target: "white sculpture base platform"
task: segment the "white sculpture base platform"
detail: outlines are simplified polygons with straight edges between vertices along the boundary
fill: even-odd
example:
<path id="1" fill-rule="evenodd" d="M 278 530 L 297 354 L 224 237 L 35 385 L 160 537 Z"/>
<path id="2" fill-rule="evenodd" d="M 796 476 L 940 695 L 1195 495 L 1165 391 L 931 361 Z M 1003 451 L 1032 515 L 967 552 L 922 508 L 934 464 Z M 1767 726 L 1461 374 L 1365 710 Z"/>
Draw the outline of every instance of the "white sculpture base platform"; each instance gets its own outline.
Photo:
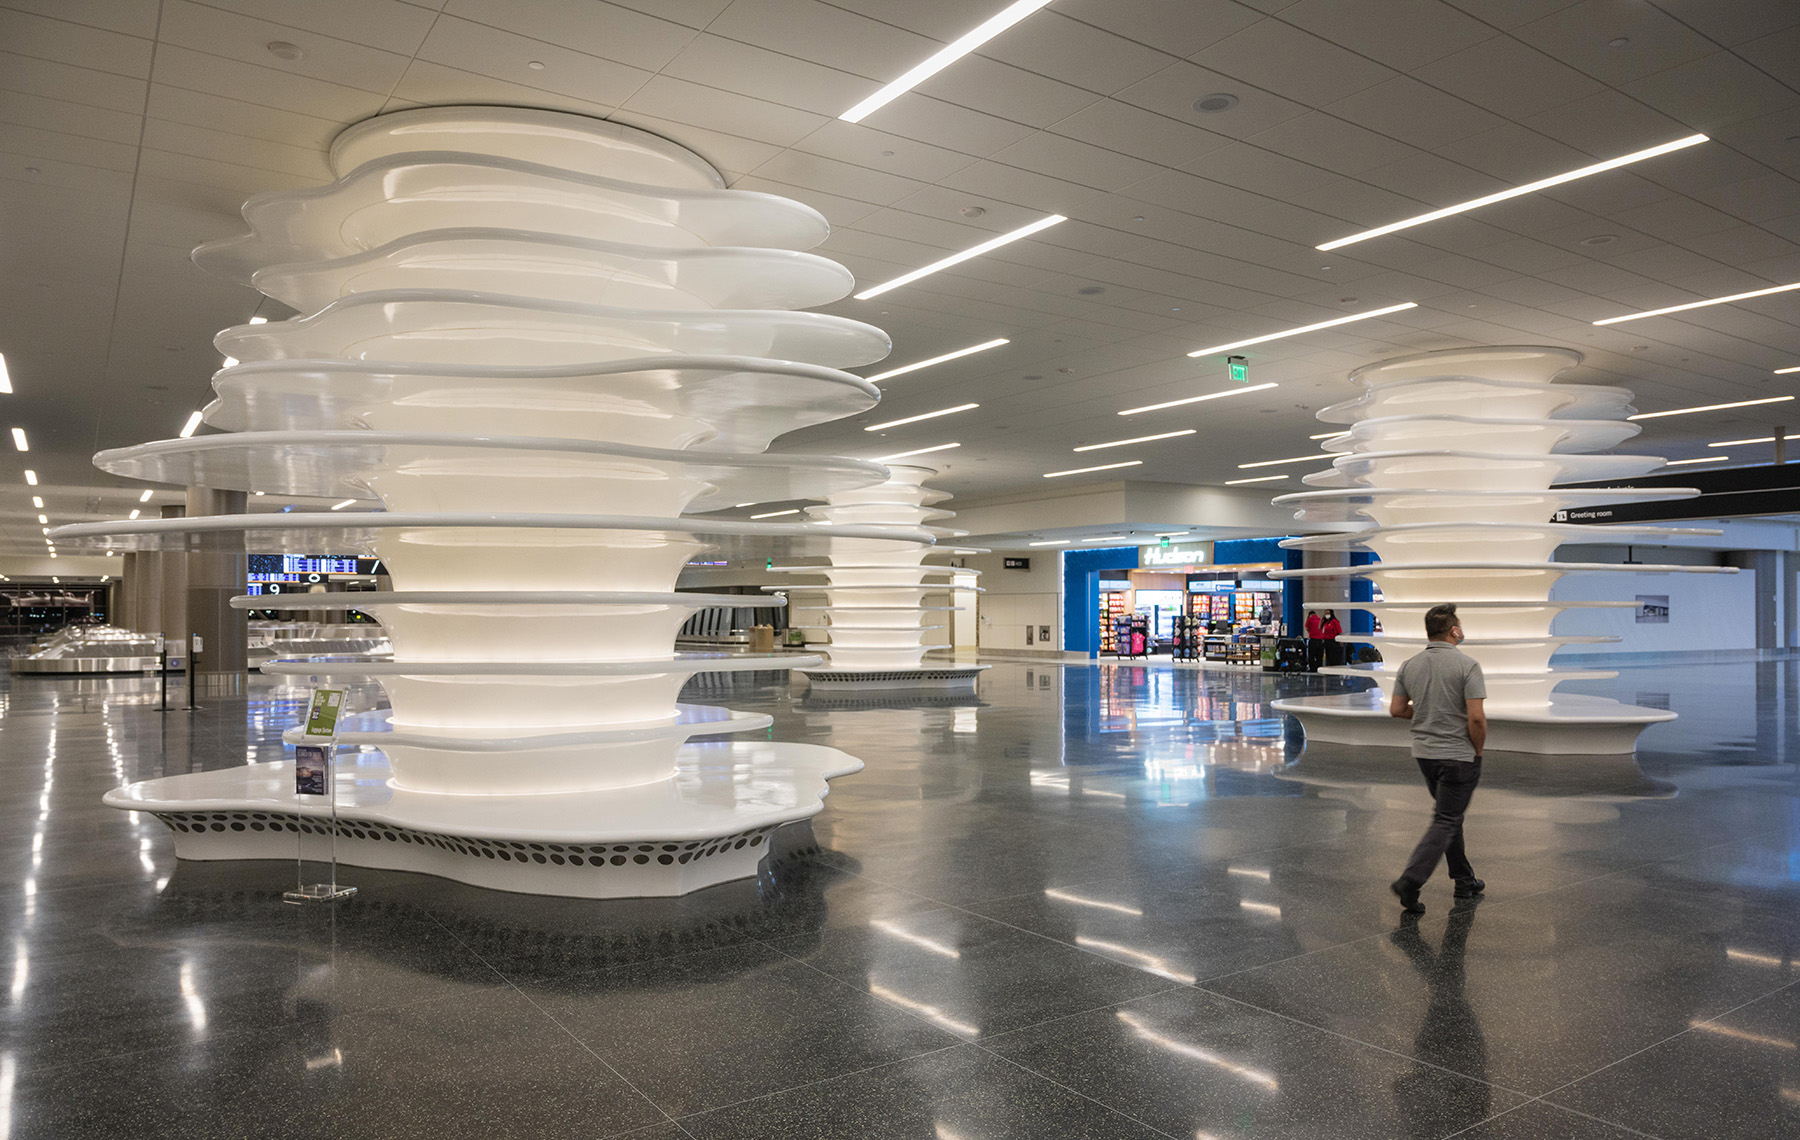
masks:
<path id="1" fill-rule="evenodd" d="M 776 828 L 818 814 L 830 779 L 862 770 L 863 762 L 834 748 L 799 743 L 706 741 L 684 746 L 672 779 L 604 792 L 534 796 L 459 796 L 411 792 L 390 786 L 387 760 L 379 751 L 345 755 L 334 766 L 338 818 L 337 859 L 342 864 L 429 874 L 494 890 L 584 898 L 675 896 L 754 874 Z M 323 797 L 296 797 L 292 761 L 281 761 L 144 781 L 106 794 L 108 806 L 153 814 L 174 832 L 177 858 L 185 860 L 294 860 L 303 836 L 313 836 L 307 855 L 317 859 L 331 828 L 331 804 Z"/>
<path id="2" fill-rule="evenodd" d="M 992 666 L 947 664 L 940 666 L 922 666 L 918 668 L 874 669 L 835 669 L 799 670 L 807 679 L 812 689 L 836 692 L 884 690 L 936 691 L 950 690 L 973 691 L 979 674 Z"/>
<path id="3" fill-rule="evenodd" d="M 1677 719 L 1674 712 L 1629 705 L 1606 698 L 1561 693 L 1543 711 L 1489 711 L 1488 751 L 1549 755 L 1608 755 L 1634 752 L 1638 736 L 1649 726 Z M 1271 707 L 1299 718 L 1309 741 L 1395 748 L 1410 748 L 1410 722 L 1388 716 L 1385 699 L 1376 689 L 1358 693 L 1276 700 Z"/>

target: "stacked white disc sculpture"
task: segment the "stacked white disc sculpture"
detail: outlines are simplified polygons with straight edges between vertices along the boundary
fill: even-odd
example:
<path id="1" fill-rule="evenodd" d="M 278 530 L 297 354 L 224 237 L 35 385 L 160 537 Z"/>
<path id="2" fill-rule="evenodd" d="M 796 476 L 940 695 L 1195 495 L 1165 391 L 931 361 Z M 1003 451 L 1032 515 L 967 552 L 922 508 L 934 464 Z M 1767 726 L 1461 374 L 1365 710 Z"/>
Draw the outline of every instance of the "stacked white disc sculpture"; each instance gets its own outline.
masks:
<path id="1" fill-rule="evenodd" d="M 1369 565 L 1276 571 L 1272 576 L 1298 579 L 1364 577 L 1376 582 L 1383 601 L 1310 605 L 1374 612 L 1384 632 L 1340 640 L 1378 645 L 1382 662 L 1326 668 L 1322 672 L 1375 678 L 1378 688 L 1364 693 L 1280 700 L 1274 706 L 1300 718 L 1309 739 L 1360 744 L 1405 744 L 1409 726 L 1387 715 L 1387 679 L 1426 643 L 1422 616 L 1435 604 L 1455 602 L 1467 637 L 1461 649 L 1483 664 L 1492 750 L 1539 753 L 1606 754 L 1631 752 L 1642 729 L 1675 714 L 1589 696 L 1553 694 L 1564 681 L 1616 677 L 1613 671 L 1555 667 L 1550 657 L 1565 646 L 1618 639 L 1553 635 L 1556 615 L 1573 608 L 1636 605 L 1633 601 L 1550 601 L 1551 588 L 1563 575 L 1628 570 L 1640 573 L 1732 572 L 1730 568 L 1553 562 L 1555 549 L 1566 542 L 1646 541 L 1660 535 L 1716 532 L 1644 526 L 1595 526 L 1554 522 L 1558 512 L 1574 506 L 1693 497 L 1693 489 L 1560 489 L 1560 484 L 1637 477 L 1664 465 L 1659 457 L 1593 454 L 1637 435 L 1628 389 L 1555 383 L 1556 376 L 1582 362 L 1581 354 L 1555 347 L 1509 346 L 1418 354 L 1366 366 L 1349 375 L 1366 393 L 1317 413 L 1320 420 L 1346 428 L 1321 446 L 1335 455 L 1330 469 L 1305 477 L 1317 490 L 1279 496 L 1273 502 L 1293 506 L 1302 521 L 1366 523 L 1361 531 L 1292 539 L 1285 546 L 1309 550 L 1371 550 L 1380 560 Z"/>
<path id="2" fill-rule="evenodd" d="M 102 469 L 142 480 L 378 501 L 382 512 L 298 512 L 63 527 L 59 543 L 373 553 L 393 578 L 393 592 L 283 599 L 283 608 L 358 609 L 377 617 L 392 639 L 392 661 L 302 659 L 266 664 L 263 671 L 331 681 L 378 680 L 392 708 L 355 721 L 339 739 L 372 750 L 341 766 L 339 860 L 429 873 L 508 890 L 589 897 L 674 894 L 753 873 L 775 827 L 817 813 L 829 779 L 862 763 L 829 747 L 688 740 L 766 728 L 771 718 L 676 702 L 684 682 L 698 671 L 785 668 L 819 658 L 675 654 L 677 628 L 700 607 L 745 604 L 742 597 L 673 592 L 684 563 L 719 544 L 753 555 L 823 552 L 833 540 L 920 551 L 934 536 L 916 526 L 726 523 L 680 517 L 736 501 L 817 498 L 883 482 L 888 470 L 865 460 L 763 454 L 774 435 L 873 407 L 878 391 L 841 368 L 877 361 L 889 350 L 882 330 L 848 319 L 785 310 L 838 300 L 853 286 L 844 267 L 805 252 L 829 232 L 817 211 L 781 197 L 723 189 L 719 173 L 692 152 L 641 131 L 575 115 L 509 108 L 457 107 L 401 111 L 350 127 L 332 145 L 337 181 L 319 189 L 258 195 L 243 208 L 252 234 L 201 246 L 195 262 L 300 310 L 296 319 L 228 328 L 214 342 L 235 363 L 218 374 L 206 422 L 227 432 L 100 453 Z M 153 780 L 109 794 L 108 803 L 165 819 L 184 859 L 293 858 L 296 832 L 321 831 L 319 801 L 297 801 L 288 765 L 262 765 Z"/>
<path id="3" fill-rule="evenodd" d="M 983 665 L 923 662 L 928 650 L 949 648 L 935 619 L 956 611 L 955 599 L 978 589 L 943 579 L 978 573 L 955 567 L 926 565 L 927 555 L 968 550 L 840 537 L 832 539 L 826 564 L 774 567 L 779 572 L 824 577 L 828 584 L 782 587 L 785 593 L 824 594 L 824 603 L 793 607 L 791 613 L 823 613 L 820 623 L 794 617 L 795 625 L 824 625 L 829 632 L 828 668 L 802 670 L 816 688 L 897 689 L 972 688 Z M 807 508 L 809 516 L 826 524 L 916 527 L 938 538 L 952 538 L 967 533 L 929 524 L 954 517 L 954 512 L 935 507 L 951 496 L 922 484 L 937 472 L 930 467 L 893 465 L 885 483 L 830 493 L 825 506 Z M 950 604 L 925 604 L 936 599 Z"/>

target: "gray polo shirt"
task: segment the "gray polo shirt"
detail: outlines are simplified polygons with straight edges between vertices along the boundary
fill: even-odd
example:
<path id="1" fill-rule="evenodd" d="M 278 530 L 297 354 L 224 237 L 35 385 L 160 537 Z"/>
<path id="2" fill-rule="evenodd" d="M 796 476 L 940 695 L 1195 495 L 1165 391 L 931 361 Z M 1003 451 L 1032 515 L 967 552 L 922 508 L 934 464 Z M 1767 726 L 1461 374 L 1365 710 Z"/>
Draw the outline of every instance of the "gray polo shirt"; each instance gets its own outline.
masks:
<path id="1" fill-rule="evenodd" d="M 1472 761 L 1476 754 L 1468 734 L 1467 700 L 1486 698 L 1485 681 L 1480 665 L 1448 641 L 1430 641 L 1426 648 L 1406 661 L 1397 672 L 1393 692 L 1412 701 L 1414 713 L 1411 723 L 1411 753 L 1416 758 Z"/>

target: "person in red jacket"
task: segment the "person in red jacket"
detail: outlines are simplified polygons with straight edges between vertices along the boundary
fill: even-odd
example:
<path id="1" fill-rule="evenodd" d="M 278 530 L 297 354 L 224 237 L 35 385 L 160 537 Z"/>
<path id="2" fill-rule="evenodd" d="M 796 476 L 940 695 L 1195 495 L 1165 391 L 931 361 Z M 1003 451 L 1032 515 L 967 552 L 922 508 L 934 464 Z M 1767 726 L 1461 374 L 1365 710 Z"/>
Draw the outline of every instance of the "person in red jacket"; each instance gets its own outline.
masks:
<path id="1" fill-rule="evenodd" d="M 1337 643 L 1337 639 L 1343 630 L 1333 610 L 1327 610 L 1320 624 L 1319 637 L 1323 643 L 1327 663 L 1333 665 L 1342 665 L 1344 660 L 1342 649 Z"/>
<path id="2" fill-rule="evenodd" d="M 1323 620 L 1317 610 L 1308 613 L 1305 625 L 1307 661 L 1309 670 L 1316 671 L 1322 662 L 1324 649 L 1321 641 Z"/>

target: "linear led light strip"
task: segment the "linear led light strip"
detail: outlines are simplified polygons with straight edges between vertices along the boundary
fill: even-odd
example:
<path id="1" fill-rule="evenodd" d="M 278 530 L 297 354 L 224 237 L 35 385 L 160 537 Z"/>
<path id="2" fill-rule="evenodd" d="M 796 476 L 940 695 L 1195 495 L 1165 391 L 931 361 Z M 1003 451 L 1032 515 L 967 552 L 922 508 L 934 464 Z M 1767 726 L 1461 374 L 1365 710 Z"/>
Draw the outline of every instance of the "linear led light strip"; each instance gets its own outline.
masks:
<path id="1" fill-rule="evenodd" d="M 1071 540 L 1050 540 L 1046 541 L 1032 542 L 1028 544 L 1031 547 L 1044 547 L 1065 546 L 1071 544 Z"/>
<path id="2" fill-rule="evenodd" d="M 1199 349 L 1188 353 L 1189 358 L 1211 355 L 1233 349 L 1303 334 L 1349 323 L 1381 316 L 1418 307 L 1415 302 L 1406 302 L 1375 310 L 1336 318 L 1280 332 Z"/>
<path id="3" fill-rule="evenodd" d="M 1102 443 L 1079 446 L 1071 449 L 1078 453 L 1186 436 L 1196 434 L 1197 428 L 1175 431 Z"/>
<path id="4" fill-rule="evenodd" d="M 1233 480 L 1226 481 L 1225 485 L 1232 486 L 1283 480 L 1290 477 L 1283 475 L 1272 475 L 1258 477 Z"/>
<path id="5" fill-rule="evenodd" d="M 1800 366 L 1794 366 L 1775 370 L 1773 374 L 1782 375 L 1796 373 L 1800 373 Z"/>
<path id="6" fill-rule="evenodd" d="M 875 462 L 886 462 L 921 455 L 939 452 L 960 447 L 960 442 L 954 442 L 934 446 L 916 449 L 904 452 L 878 457 Z"/>
<path id="7" fill-rule="evenodd" d="M 871 425 L 864 428 L 864 432 L 875 432 L 977 408 L 981 406 L 974 402 L 955 406 L 879 424 Z"/>
<path id="8" fill-rule="evenodd" d="M 1314 247 L 1321 251 L 1327 251 L 1475 209 L 1480 207 L 1538 191 L 1706 142 L 1709 138 L 1703 134 L 1696 134 L 1667 143 L 1502 191 L 1322 244 Z"/>
<path id="9" fill-rule="evenodd" d="M 1116 413 L 1121 416 L 1127 416 L 1154 411 L 1274 388 L 1278 385 L 1274 381 L 1247 387 L 1229 389 L 1192 397 L 1124 410 Z"/>
<path id="10" fill-rule="evenodd" d="M 1743 445 L 1755 445 L 1775 442 L 1774 436 L 1733 440 L 1710 443 L 1706 446 L 1716 448 Z M 1784 434 L 1784 440 L 1793 440 L 1800 439 L 1800 434 L 1791 434 Z"/>
<path id="11" fill-rule="evenodd" d="M 1800 281 L 1773 287 L 1657 309 L 1594 321 L 1594 325 L 1601 326 L 1728 303 L 1800 289 Z"/>
<path id="12" fill-rule="evenodd" d="M 1047 473 L 1042 477 L 1047 478 L 1053 478 L 1141 465 L 1143 461 L 1139 460 L 1131 460 L 1122 462 Z"/>
<path id="13" fill-rule="evenodd" d="M 25 433 L 23 429 L 18 427 L 12 427 L 11 434 L 16 450 L 23 453 L 29 451 L 29 444 Z"/>
<path id="14" fill-rule="evenodd" d="M 1657 412 L 1636 414 L 1626 418 L 1631 421 L 1637 421 L 1679 415 L 1729 409 L 1791 401 L 1796 397 L 1789 395 L 1727 403 L 1681 408 Z"/>
<path id="15" fill-rule="evenodd" d="M 1730 456 L 1717 456 L 1713 457 L 1686 459 L 1666 462 L 1664 466 L 1675 466 L 1721 462 L 1729 461 Z"/>
<path id="16" fill-rule="evenodd" d="M 6 365 L 4 355 L 0 353 L 0 393 L 11 395 L 14 391 Z"/>
<path id="17" fill-rule="evenodd" d="M 1297 463 L 1326 461 L 1329 457 L 1322 454 L 1316 453 L 1311 455 L 1273 460 L 1269 460 L 1238 464 L 1238 469 L 1248 469 Z"/>
<path id="18" fill-rule="evenodd" d="M 872 383 L 881 381 L 1010 343 L 1007 338 L 996 338 L 986 342 L 961 349 L 935 357 L 909 364 L 865 378 Z"/>
<path id="19" fill-rule="evenodd" d="M 1067 220 L 1066 215 L 1052 214 L 1030 224 L 873 287 L 854 295 L 855 299 L 868 299 L 931 274 L 973 258 Z"/>
<path id="20" fill-rule="evenodd" d="M 841 120 L 856 123 L 1047 5 L 1051 0 L 1016 0 L 1001 11 L 926 59 L 839 116 Z"/>

